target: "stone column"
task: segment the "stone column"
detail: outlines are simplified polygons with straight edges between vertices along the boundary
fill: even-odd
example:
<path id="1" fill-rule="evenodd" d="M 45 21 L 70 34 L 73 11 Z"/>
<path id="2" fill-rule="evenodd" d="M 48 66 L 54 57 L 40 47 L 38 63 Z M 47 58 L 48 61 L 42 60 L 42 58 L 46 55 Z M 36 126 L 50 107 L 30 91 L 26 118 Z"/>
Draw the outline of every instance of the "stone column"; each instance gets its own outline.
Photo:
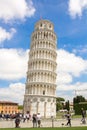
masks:
<path id="1" fill-rule="evenodd" d="M 39 113 L 39 102 L 37 102 L 37 113 Z"/>
<path id="2" fill-rule="evenodd" d="M 44 118 L 46 118 L 46 108 L 47 102 L 44 102 Z"/>

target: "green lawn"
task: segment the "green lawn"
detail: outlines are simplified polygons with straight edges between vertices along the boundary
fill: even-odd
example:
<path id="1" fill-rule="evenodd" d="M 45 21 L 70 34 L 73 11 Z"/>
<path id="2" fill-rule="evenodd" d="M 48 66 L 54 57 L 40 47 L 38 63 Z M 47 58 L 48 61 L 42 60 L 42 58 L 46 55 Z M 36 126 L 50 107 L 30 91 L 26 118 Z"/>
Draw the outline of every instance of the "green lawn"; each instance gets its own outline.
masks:
<path id="1" fill-rule="evenodd" d="M 58 119 L 59 119 L 63 118 L 66 113 L 64 112 L 57 112 L 56 117 Z M 83 116 L 79 115 L 72 115 L 72 114 L 71 112 L 72 118 L 81 118 Z"/>
<path id="2" fill-rule="evenodd" d="M 87 130 L 87 127 L 59 127 L 55 128 L 0 128 L 0 130 L 38 130 L 36 129 L 41 130 Z"/>

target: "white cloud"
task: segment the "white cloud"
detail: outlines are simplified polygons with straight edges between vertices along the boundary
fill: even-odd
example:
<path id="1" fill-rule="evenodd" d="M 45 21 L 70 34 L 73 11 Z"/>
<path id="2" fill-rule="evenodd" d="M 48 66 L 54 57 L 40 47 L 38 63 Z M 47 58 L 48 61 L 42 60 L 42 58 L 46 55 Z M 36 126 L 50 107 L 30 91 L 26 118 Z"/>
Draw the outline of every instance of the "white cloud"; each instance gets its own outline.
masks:
<path id="1" fill-rule="evenodd" d="M 75 94 L 78 95 L 82 95 L 87 98 L 87 83 L 82 83 L 78 82 L 77 84 L 76 82 L 75 90 L 76 90 Z"/>
<path id="2" fill-rule="evenodd" d="M 78 95 L 82 95 L 83 97 L 87 98 L 87 82 L 80 83 L 82 82 L 78 82 L 74 84 L 59 84 L 57 88 L 57 95 L 66 99 L 66 100 L 70 100 L 70 102 L 73 98 L 74 97 Z"/>
<path id="3" fill-rule="evenodd" d="M 58 63 L 57 71 L 59 71 L 56 73 L 62 73 L 60 72 L 64 73 L 63 72 L 65 73 L 72 74 L 72 75 L 77 77 L 81 75 L 83 73 L 87 72 L 87 61 L 82 59 L 81 57 L 75 56 L 75 54 L 67 52 L 67 51 L 60 49 L 60 51 L 59 49 L 57 53 L 58 53 L 57 61 Z"/>
<path id="4" fill-rule="evenodd" d="M 87 8 L 87 0 L 69 0 L 69 13 L 72 18 L 75 18 L 77 16 L 81 17 L 82 15 L 83 10 L 86 10 Z"/>
<path id="5" fill-rule="evenodd" d="M 4 88 L 0 88 L 0 99 L 6 101 L 11 101 L 16 102 L 20 104 L 24 104 L 23 103 L 24 96 L 25 84 L 20 83 L 16 83 L 14 84 L 10 84 L 8 87 Z"/>
<path id="6" fill-rule="evenodd" d="M 70 74 L 62 72 L 58 72 L 57 75 L 57 84 L 62 84 L 67 83 L 65 84 L 70 83 L 72 82 L 72 76 Z"/>
<path id="7" fill-rule="evenodd" d="M 87 82 L 83 83 L 79 82 L 77 83 L 73 83 L 73 78 L 77 77 L 76 76 L 80 77 L 83 73 L 87 72 L 87 61 L 82 59 L 82 58 L 77 56 L 72 53 L 70 53 L 64 50 L 59 50 L 57 51 L 58 55 L 57 60 L 58 65 L 57 70 L 58 77 L 57 78 L 57 96 L 60 96 L 66 98 L 64 99 L 69 99 L 71 100 L 74 95 L 75 97 L 75 90 L 80 89 L 86 89 L 87 87 Z M 26 78 L 26 74 L 28 65 L 27 62 L 29 57 L 28 54 L 28 50 L 25 51 L 20 49 L 19 50 L 15 49 L 0 49 L 0 79 L 7 80 L 15 80 L 23 78 Z M 0 88 L 0 96 L 1 100 L 5 100 L 3 99 L 9 100 L 21 102 L 23 102 L 24 94 L 24 88 L 25 90 L 24 84 L 20 83 L 16 83 L 14 84 L 10 84 L 8 87 L 4 88 Z M 64 93 L 65 92 L 67 93 Z"/>
<path id="8" fill-rule="evenodd" d="M 85 83 L 73 83 L 73 78 L 82 76 L 82 74 L 86 74 L 87 72 L 87 60 L 85 60 L 80 57 L 79 57 L 72 53 L 70 53 L 67 51 L 61 49 L 57 51 L 58 56 L 57 57 L 57 65 L 58 63 L 57 70 L 57 96 L 64 97 L 67 101 L 67 99 L 72 100 L 75 95 L 75 90 L 78 89 L 83 89 L 83 90 L 87 88 L 87 82 Z M 86 94 L 83 94 L 83 96 L 85 96 L 87 98 Z M 82 92 L 81 93 L 82 95 Z"/>
<path id="9" fill-rule="evenodd" d="M 34 15 L 35 11 L 35 8 L 34 8 L 32 0 L 26 0 L 28 1 L 24 0 L 0 0 L 0 19 L 4 20 L 6 22 L 10 22 L 8 21 L 12 20 L 10 21 L 18 19 L 23 20 L 25 20 L 26 17 L 30 17 Z"/>
<path id="10" fill-rule="evenodd" d="M 58 93 L 58 97 L 62 97 L 66 100 L 65 101 L 69 100 L 71 103 L 73 101 L 73 97 L 75 97 L 74 91 L 68 91 L 68 89 L 66 93 L 66 91 L 59 91 L 59 89 L 57 95 Z"/>
<path id="11" fill-rule="evenodd" d="M 0 43 L 1 43 L 5 40 L 10 40 L 13 36 L 16 31 L 14 28 L 11 28 L 9 32 L 7 32 L 4 28 L 0 27 Z"/>
<path id="12" fill-rule="evenodd" d="M 15 80 L 20 79 L 25 77 L 27 70 L 27 63 L 28 55 L 28 51 L 26 51 L 19 49 L 20 50 L 14 49 L 0 49 L 0 79 L 9 80 Z"/>

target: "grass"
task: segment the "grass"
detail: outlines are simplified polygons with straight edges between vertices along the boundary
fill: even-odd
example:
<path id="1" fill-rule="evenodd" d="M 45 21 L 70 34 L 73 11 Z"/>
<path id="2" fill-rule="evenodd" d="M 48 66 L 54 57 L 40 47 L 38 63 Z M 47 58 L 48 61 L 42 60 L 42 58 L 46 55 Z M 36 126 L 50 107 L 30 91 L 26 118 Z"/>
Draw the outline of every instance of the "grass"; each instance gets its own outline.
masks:
<path id="1" fill-rule="evenodd" d="M 41 130 L 87 130 L 87 127 L 58 127 L 54 128 L 0 128 L 0 130 L 38 130 L 36 129 Z"/>
<path id="2" fill-rule="evenodd" d="M 64 115 L 67 113 L 63 112 L 57 112 L 56 118 L 59 119 L 64 118 Z M 79 115 L 74 115 L 73 113 L 72 118 L 81 118 L 83 116 Z"/>

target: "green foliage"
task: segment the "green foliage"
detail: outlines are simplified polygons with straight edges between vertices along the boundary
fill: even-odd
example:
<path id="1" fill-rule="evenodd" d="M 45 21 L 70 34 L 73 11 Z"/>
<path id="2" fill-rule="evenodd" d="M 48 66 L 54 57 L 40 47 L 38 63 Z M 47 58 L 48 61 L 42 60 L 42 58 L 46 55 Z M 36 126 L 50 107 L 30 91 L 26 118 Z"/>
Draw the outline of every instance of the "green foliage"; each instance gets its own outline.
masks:
<path id="1" fill-rule="evenodd" d="M 65 109 L 67 109 L 69 111 L 70 110 L 69 99 L 65 104 Z"/>
<path id="2" fill-rule="evenodd" d="M 83 103 L 78 103 L 74 104 L 74 108 L 76 116 L 77 115 L 81 115 L 81 108 L 84 108 L 82 109 L 87 110 L 87 102 L 81 102 Z"/>
<path id="3" fill-rule="evenodd" d="M 63 109 L 63 102 L 66 100 L 64 98 L 58 97 L 56 99 L 56 111 L 61 110 L 59 109 Z"/>
<path id="4" fill-rule="evenodd" d="M 61 101 L 65 101 L 65 99 L 61 97 L 57 97 L 56 100 L 56 101 L 61 102 Z"/>
<path id="5" fill-rule="evenodd" d="M 22 110 L 24 108 L 22 107 L 24 106 L 20 105 L 19 104 L 18 109 Z"/>
<path id="6" fill-rule="evenodd" d="M 73 102 L 73 104 L 81 102 L 85 102 L 87 100 L 82 96 L 81 95 L 79 96 L 74 97 Z"/>
<path id="7" fill-rule="evenodd" d="M 73 98 L 73 104 L 75 112 L 75 114 L 80 115 L 81 113 L 81 108 L 84 108 L 84 110 L 87 110 L 87 104 L 86 100 L 83 96 L 79 95 L 81 96 L 77 96 Z"/>
<path id="8" fill-rule="evenodd" d="M 63 105 L 59 102 L 57 102 L 56 107 L 56 111 L 57 111 L 63 108 Z"/>

